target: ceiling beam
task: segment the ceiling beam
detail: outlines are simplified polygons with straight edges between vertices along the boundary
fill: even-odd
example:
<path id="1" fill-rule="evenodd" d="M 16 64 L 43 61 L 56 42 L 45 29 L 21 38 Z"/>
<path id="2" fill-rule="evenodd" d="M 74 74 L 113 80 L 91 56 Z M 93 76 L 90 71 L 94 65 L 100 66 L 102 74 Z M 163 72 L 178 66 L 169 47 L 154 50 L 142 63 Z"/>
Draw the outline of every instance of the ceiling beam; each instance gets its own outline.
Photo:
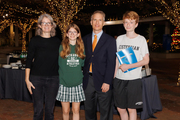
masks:
<path id="1" fill-rule="evenodd" d="M 139 22 L 149 22 L 162 21 L 166 20 L 167 19 L 161 16 L 152 16 L 154 17 L 143 18 L 145 19 L 140 19 Z M 107 21 L 106 20 L 105 25 L 112 25 L 123 24 L 123 20 L 118 20 L 116 21 Z"/>

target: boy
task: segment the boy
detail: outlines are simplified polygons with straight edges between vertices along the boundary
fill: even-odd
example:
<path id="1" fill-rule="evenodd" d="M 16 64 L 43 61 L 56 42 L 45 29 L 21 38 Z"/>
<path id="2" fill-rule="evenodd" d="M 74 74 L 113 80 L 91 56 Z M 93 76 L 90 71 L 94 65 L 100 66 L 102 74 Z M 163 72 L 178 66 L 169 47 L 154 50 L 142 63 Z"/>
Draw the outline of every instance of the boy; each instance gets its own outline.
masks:
<path id="1" fill-rule="evenodd" d="M 132 11 L 127 11 L 123 16 L 123 24 L 126 31 L 126 34 L 122 35 L 119 36 L 116 41 L 117 45 L 117 51 L 119 51 L 125 49 L 129 47 L 132 47 L 136 56 L 138 62 L 133 64 L 124 64 L 120 65 L 117 58 L 116 59 L 115 78 L 113 83 L 114 91 L 114 101 L 118 111 L 120 114 L 121 120 L 136 120 L 137 118 L 137 114 L 136 109 L 141 108 L 142 108 L 142 97 L 141 78 L 142 78 L 141 71 L 142 66 L 143 66 L 149 63 L 149 53 L 146 40 L 144 37 L 136 33 L 135 34 L 135 29 L 138 25 L 139 20 L 139 16 L 136 12 Z M 130 68 L 135 68 L 133 67 L 137 67 L 137 68 L 133 70 L 126 73 L 123 72 L 127 70 Z"/>

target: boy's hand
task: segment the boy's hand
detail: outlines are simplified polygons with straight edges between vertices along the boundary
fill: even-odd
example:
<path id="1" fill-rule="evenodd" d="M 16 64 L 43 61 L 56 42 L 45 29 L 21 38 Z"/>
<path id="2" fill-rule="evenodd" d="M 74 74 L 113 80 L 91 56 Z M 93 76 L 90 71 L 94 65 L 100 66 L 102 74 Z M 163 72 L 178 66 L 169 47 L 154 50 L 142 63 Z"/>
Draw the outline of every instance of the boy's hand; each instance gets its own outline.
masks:
<path id="1" fill-rule="evenodd" d="M 124 64 L 120 65 L 119 69 L 123 70 L 121 71 L 123 72 L 127 71 L 129 69 L 129 65 L 127 64 Z"/>

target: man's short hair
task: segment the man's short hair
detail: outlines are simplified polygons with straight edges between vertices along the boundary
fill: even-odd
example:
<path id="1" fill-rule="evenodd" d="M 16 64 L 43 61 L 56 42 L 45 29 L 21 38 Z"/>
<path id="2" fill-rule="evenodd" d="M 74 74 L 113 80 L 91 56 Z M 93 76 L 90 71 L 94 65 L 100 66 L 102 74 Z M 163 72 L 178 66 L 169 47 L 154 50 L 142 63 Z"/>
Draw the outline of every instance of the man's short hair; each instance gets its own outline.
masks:
<path id="1" fill-rule="evenodd" d="M 133 20 L 134 19 L 137 24 L 139 21 L 139 15 L 134 11 L 128 11 L 124 13 L 123 18 L 123 23 L 125 19 L 129 19 Z"/>
<path id="2" fill-rule="evenodd" d="M 93 19 L 93 15 L 97 13 L 101 14 L 103 17 L 104 22 L 105 20 L 105 13 L 103 11 L 97 10 L 98 11 L 94 11 L 94 12 L 91 16 L 91 21 Z"/>

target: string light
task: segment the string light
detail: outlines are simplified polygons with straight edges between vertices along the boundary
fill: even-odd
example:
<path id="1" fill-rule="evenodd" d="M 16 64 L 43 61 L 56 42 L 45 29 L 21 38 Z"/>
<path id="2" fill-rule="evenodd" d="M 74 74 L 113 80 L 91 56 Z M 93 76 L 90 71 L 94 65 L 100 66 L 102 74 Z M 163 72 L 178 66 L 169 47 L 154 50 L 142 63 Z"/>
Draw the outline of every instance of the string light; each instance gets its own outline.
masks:
<path id="1" fill-rule="evenodd" d="M 161 8 L 163 9 L 157 7 L 155 8 L 159 11 L 158 12 L 162 14 L 164 18 L 165 17 L 167 19 L 175 26 L 180 30 L 180 19 L 179 10 L 180 6 L 179 1 L 177 1 L 174 3 L 173 3 L 172 7 L 167 4 L 164 0 L 161 0 L 160 2 L 159 0 L 160 4 L 165 8 Z"/>
<path id="2" fill-rule="evenodd" d="M 47 1 L 47 2 L 49 5 L 49 10 L 54 12 L 52 16 L 61 30 L 62 34 L 65 32 L 65 28 L 73 21 L 71 21 L 76 14 L 82 9 L 83 9 L 83 6 L 86 5 L 86 0 L 82 1 L 83 0 L 63 0 L 57 1 L 59 0 L 55 0 L 51 1 Z"/>
<path id="3" fill-rule="evenodd" d="M 86 0 L 46 0 L 48 1 L 44 1 L 49 5 L 45 7 L 47 8 L 44 10 L 39 10 L 30 8 L 12 4 L 10 3 L 3 2 L 3 6 L 1 6 L 0 12 L 0 16 L 1 16 L 5 19 L 0 22 L 0 31 L 1 33 L 4 29 L 12 24 L 19 27 L 22 32 L 22 51 L 26 51 L 26 42 L 25 38 L 27 33 L 31 28 L 33 24 L 37 22 L 37 16 L 39 16 L 41 14 L 46 12 L 47 9 L 47 13 L 50 13 L 61 30 L 63 34 L 65 30 L 65 29 L 70 23 L 74 16 L 82 9 L 83 9 L 83 6 L 86 5 Z M 11 21 L 4 18 L 8 17 L 7 16 L 12 19 Z M 22 16 L 18 16 L 14 13 L 22 14 Z M 35 16 L 34 18 L 31 16 Z M 5 15 L 3 14 L 6 13 Z M 25 15 L 26 17 L 23 16 Z"/>
<path id="4" fill-rule="evenodd" d="M 160 13 L 161 14 L 168 19 L 171 23 L 179 28 L 180 28 L 180 21 L 179 10 L 180 6 L 178 1 L 172 4 L 172 6 L 168 5 L 164 0 L 104 0 L 105 2 L 100 3 L 100 2 L 96 4 L 94 4 L 90 1 L 82 0 L 43 0 L 45 1 L 41 1 L 37 8 L 31 8 L 26 6 L 16 5 L 12 3 L 4 2 L 5 1 L 0 2 L 2 5 L 0 8 L 0 23 L 1 27 L 0 28 L 0 32 L 13 23 L 15 25 L 19 26 L 19 27 L 22 31 L 26 31 L 23 33 L 27 33 L 28 31 L 37 20 L 37 16 L 38 16 L 43 13 L 47 13 L 51 14 L 57 24 L 63 33 L 64 33 L 65 28 L 71 23 L 73 18 L 77 19 L 78 20 L 85 21 L 89 23 L 90 14 L 86 13 L 77 15 L 78 12 L 83 9 L 83 6 L 89 7 L 110 6 L 119 6 L 123 4 L 128 4 L 132 5 L 141 10 L 144 8 L 145 2 L 151 2 L 154 6 L 157 11 L 152 11 L 154 12 L 149 13 L 149 11 L 142 11 L 146 14 L 139 17 L 143 18 L 158 14 Z M 118 16 L 110 16 L 110 17 L 106 19 L 111 20 L 117 20 L 122 18 Z M 24 34 L 23 35 L 22 39 L 25 39 Z M 41 6 L 45 7 L 42 10 Z"/>
<path id="5" fill-rule="evenodd" d="M 37 23 L 37 20 L 33 19 L 30 19 L 26 21 L 23 21 L 19 19 L 15 24 L 14 22 L 14 25 L 21 29 L 22 33 L 22 50 L 23 52 L 26 51 L 26 38 L 25 40 L 26 36 L 26 35 L 29 31 L 34 23 Z"/>

